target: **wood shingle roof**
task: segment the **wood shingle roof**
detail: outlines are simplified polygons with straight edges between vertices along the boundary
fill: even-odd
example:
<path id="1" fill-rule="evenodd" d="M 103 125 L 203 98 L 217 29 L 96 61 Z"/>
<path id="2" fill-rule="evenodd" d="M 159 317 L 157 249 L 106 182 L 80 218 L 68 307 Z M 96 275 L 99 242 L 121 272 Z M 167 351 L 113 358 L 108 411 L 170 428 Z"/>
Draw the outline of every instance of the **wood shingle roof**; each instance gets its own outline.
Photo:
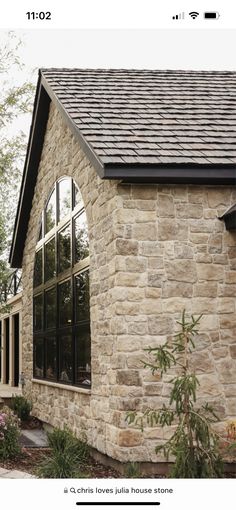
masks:
<path id="1" fill-rule="evenodd" d="M 170 164 L 231 165 L 236 163 L 236 72 L 226 72 L 115 70 L 57 69 L 44 69 L 42 74 L 70 117 L 93 150 L 103 165 L 110 164 L 149 165 Z"/>

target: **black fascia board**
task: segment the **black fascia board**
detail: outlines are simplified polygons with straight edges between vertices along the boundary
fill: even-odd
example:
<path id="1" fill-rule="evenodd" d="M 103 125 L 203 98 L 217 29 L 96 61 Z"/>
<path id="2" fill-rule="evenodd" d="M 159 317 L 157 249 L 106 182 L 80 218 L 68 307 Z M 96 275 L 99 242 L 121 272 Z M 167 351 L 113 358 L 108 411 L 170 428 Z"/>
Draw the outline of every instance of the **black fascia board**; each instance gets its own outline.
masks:
<path id="1" fill-rule="evenodd" d="M 120 180 L 124 183 L 137 183 L 184 184 L 218 185 L 236 185 L 236 165 L 218 165 L 178 164 L 174 165 L 168 164 L 148 165 L 106 164 L 104 168 L 104 178 Z"/>
<path id="2" fill-rule="evenodd" d="M 29 140 L 26 153 L 26 157 L 21 186 L 15 222 L 9 260 L 11 267 L 18 268 L 22 266 L 22 256 L 24 248 L 25 240 L 32 203 L 37 176 L 39 163 L 41 156 L 46 128 L 48 118 L 50 102 L 50 98 L 41 84 L 41 77 L 39 75 L 34 104 L 31 128 L 30 129 Z"/>
<path id="3" fill-rule="evenodd" d="M 82 134 L 78 127 L 72 119 L 67 111 L 51 88 L 47 81 L 42 72 L 41 82 L 44 88 L 47 92 L 50 98 L 62 115 L 63 118 L 70 129 L 77 139 L 81 148 L 84 152 L 93 166 L 97 172 L 100 178 L 103 179 L 104 177 L 104 167 L 103 165 L 93 150 L 90 144 L 86 140 Z"/>

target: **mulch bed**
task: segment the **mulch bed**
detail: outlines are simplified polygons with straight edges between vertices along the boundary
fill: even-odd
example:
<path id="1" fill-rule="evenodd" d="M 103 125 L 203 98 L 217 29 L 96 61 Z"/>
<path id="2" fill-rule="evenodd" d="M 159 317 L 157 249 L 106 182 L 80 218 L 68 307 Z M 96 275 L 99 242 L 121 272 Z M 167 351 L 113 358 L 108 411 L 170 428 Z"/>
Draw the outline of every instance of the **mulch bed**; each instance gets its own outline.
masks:
<path id="1" fill-rule="evenodd" d="M 43 427 L 43 422 L 37 418 L 32 416 L 31 415 L 27 421 L 21 421 L 20 428 L 25 430 L 42 429 Z"/>
<path id="2" fill-rule="evenodd" d="M 16 459 L 0 462 L 0 467 L 11 470 L 15 470 L 24 471 L 36 476 L 39 465 L 46 455 L 50 454 L 50 449 L 46 448 L 23 448 L 21 453 Z M 115 470 L 111 468 L 105 466 L 95 461 L 90 457 L 87 462 L 84 468 L 84 472 L 88 478 L 123 478 L 122 475 Z"/>

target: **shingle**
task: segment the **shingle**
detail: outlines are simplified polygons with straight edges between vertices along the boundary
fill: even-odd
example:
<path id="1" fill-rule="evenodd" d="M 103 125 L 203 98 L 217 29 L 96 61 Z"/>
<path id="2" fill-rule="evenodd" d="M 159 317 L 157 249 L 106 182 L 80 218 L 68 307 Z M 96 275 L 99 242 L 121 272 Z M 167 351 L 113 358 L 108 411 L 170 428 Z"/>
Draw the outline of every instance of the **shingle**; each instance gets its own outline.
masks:
<path id="1" fill-rule="evenodd" d="M 178 164 L 236 164 L 236 72 L 132 70 L 44 69 L 42 74 L 63 106 L 94 152 L 103 164 L 115 163 L 124 164 L 151 164 L 156 165 L 165 163 Z"/>

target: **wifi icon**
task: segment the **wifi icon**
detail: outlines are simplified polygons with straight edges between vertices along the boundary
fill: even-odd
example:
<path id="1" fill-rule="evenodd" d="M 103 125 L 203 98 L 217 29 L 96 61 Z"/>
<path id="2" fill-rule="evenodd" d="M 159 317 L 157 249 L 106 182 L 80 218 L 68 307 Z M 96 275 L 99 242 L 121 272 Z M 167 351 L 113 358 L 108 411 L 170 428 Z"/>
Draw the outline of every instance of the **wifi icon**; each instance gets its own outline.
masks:
<path id="1" fill-rule="evenodd" d="M 196 19 L 199 14 L 198 12 L 194 11 L 192 12 L 190 12 L 189 15 L 190 15 L 192 19 Z"/>

